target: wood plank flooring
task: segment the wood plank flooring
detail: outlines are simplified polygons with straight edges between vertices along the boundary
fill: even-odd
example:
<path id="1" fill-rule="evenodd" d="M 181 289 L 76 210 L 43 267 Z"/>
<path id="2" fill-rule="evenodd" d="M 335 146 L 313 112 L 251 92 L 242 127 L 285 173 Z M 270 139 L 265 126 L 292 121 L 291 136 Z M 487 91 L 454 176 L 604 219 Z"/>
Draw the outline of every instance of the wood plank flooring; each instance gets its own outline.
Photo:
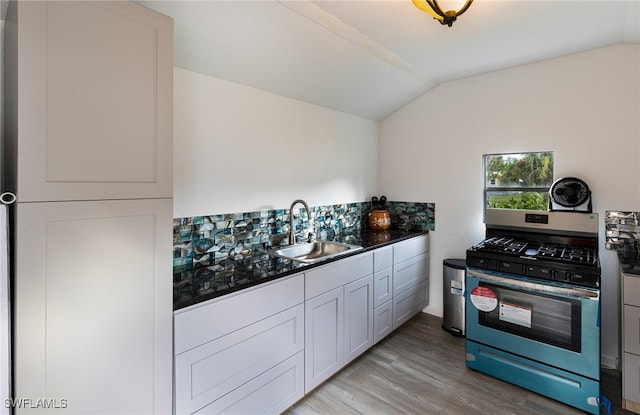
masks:
<path id="1" fill-rule="evenodd" d="M 473 414 L 554 415 L 585 414 L 582 411 L 478 372 L 466 368 L 464 339 L 452 336 L 441 328 L 442 319 L 425 313 L 420 313 L 382 341 L 354 361 L 288 410 L 286 415 L 364 414 L 368 415 L 409 414 L 469 415 Z M 620 385 L 620 373 L 613 370 L 603 370 L 602 385 L 605 396 L 613 402 L 613 415 L 634 415 L 621 409 Z M 601 408 L 601 414 L 607 413 Z"/>

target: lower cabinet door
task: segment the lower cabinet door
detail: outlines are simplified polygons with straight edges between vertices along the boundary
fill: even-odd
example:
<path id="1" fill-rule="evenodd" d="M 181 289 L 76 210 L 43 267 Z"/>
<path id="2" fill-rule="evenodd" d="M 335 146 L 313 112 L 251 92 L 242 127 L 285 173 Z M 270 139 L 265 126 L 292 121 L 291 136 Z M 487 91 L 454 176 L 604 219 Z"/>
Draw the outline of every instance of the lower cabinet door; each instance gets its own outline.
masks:
<path id="1" fill-rule="evenodd" d="M 629 353 L 624 353 L 624 363 L 622 385 L 622 399 L 638 403 L 640 409 L 640 356 Z"/>
<path id="2" fill-rule="evenodd" d="M 393 302 L 394 329 L 396 329 L 428 305 L 428 280 L 409 289 L 394 297 Z"/>
<path id="3" fill-rule="evenodd" d="M 393 328 L 393 303 L 391 300 L 378 307 L 374 309 L 374 344 L 377 343 L 385 337 L 392 332 Z"/>
<path id="4" fill-rule="evenodd" d="M 346 364 L 371 347 L 374 339 L 373 332 L 373 276 L 370 275 L 348 284 L 344 288 L 345 302 L 345 312 L 344 323 L 345 331 L 344 335 L 345 355 L 344 363 Z"/>
<path id="5" fill-rule="evenodd" d="M 300 352 L 245 384 L 241 386 L 209 405 L 195 413 L 201 415 L 208 414 L 278 414 L 282 412 L 304 396 L 304 352 Z"/>
<path id="6" fill-rule="evenodd" d="M 171 270 L 172 199 L 142 199 L 128 200 L 31 203 L 21 203 L 16 206 L 15 258 L 14 349 L 15 396 L 23 398 L 64 398 L 68 406 L 59 413 L 76 414 L 106 413 L 115 414 L 139 414 L 170 413 L 172 409 L 172 278 Z M 15 413 L 52 412 L 42 408 L 21 407 Z"/>
<path id="7" fill-rule="evenodd" d="M 390 267 L 377 272 L 373 274 L 374 282 L 374 307 L 378 307 L 389 300 L 393 297 L 393 269 Z"/>
<path id="8" fill-rule="evenodd" d="M 636 355 L 640 355 L 640 307 L 628 305 L 624 305 L 623 310 L 624 316 L 623 321 L 624 339 L 623 350 L 626 352 L 632 353 Z"/>
<path id="9" fill-rule="evenodd" d="M 306 301 L 305 310 L 305 392 L 308 392 L 342 368 L 344 360 L 343 355 L 343 344 L 344 322 L 343 312 L 344 302 L 343 287 L 340 287 Z"/>

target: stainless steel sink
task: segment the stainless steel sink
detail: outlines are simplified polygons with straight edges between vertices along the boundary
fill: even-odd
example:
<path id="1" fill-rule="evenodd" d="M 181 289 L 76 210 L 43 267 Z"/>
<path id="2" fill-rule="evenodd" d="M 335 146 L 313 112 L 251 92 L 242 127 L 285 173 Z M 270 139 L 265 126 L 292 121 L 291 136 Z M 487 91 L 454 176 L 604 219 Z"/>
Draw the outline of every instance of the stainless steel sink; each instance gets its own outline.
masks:
<path id="1" fill-rule="evenodd" d="M 320 261 L 349 252 L 362 249 L 361 246 L 335 242 L 325 241 L 314 241 L 314 242 L 291 245 L 267 251 L 270 255 L 305 263 L 312 263 Z"/>

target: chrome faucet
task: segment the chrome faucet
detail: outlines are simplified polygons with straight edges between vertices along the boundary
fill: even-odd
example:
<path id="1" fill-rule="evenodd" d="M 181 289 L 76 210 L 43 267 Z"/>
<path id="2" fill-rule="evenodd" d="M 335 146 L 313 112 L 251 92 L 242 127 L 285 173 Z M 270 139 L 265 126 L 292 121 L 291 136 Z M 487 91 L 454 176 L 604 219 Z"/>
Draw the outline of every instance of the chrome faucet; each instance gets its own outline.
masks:
<path id="1" fill-rule="evenodd" d="M 311 216 L 309 208 L 307 204 L 303 199 L 297 199 L 292 202 L 289 212 L 290 228 L 290 245 L 294 245 L 296 243 L 295 234 L 295 228 L 293 218 L 293 209 L 295 205 L 299 203 L 303 205 L 306 211 L 308 220 L 310 220 Z"/>

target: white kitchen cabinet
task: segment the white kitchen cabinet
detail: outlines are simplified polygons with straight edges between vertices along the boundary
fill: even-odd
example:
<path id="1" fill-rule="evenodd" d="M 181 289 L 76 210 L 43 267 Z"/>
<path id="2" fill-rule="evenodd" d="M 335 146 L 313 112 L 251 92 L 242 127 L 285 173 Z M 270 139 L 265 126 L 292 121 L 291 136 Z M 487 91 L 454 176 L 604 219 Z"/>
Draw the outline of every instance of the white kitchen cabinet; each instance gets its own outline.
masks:
<path id="1" fill-rule="evenodd" d="M 14 396 L 21 398 L 66 400 L 66 414 L 117 413 L 172 413 L 172 188 L 173 24 L 170 18 L 131 2 L 45 1 L 13 1 L 9 5 L 5 22 L 4 63 L 5 90 L 3 160 L 4 190 L 17 192 L 12 260 L 15 301 Z M 15 413 L 44 412 L 40 407 L 22 406 Z"/>
<path id="2" fill-rule="evenodd" d="M 382 305 L 374 309 L 374 344 L 377 343 L 384 338 L 393 331 L 393 302 L 394 301 L 390 300 Z"/>
<path id="3" fill-rule="evenodd" d="M 344 344 L 343 340 L 344 332 L 344 287 L 340 287 L 315 297 L 305 302 L 305 392 L 309 392 L 344 366 Z"/>
<path id="4" fill-rule="evenodd" d="M 349 257 L 305 272 L 305 390 L 307 393 L 342 368 L 346 362 L 366 350 L 373 343 L 373 254 L 369 252 Z M 345 297 L 347 297 L 349 310 L 345 313 Z M 345 336 L 349 339 L 346 343 Z M 351 333 L 352 328 L 355 332 Z"/>
<path id="5" fill-rule="evenodd" d="M 229 393 L 213 403 L 196 412 L 201 415 L 220 414 L 280 414 L 303 396 L 304 374 L 304 352 L 300 352 L 295 355 Z"/>
<path id="6" fill-rule="evenodd" d="M 393 295 L 393 246 L 388 246 L 383 248 L 378 249 L 373 252 L 374 258 L 374 307 L 378 307 L 390 300 Z"/>
<path id="7" fill-rule="evenodd" d="M 393 328 L 394 330 L 413 317 L 428 305 L 428 285 L 427 281 L 424 281 L 415 286 L 394 297 L 393 302 Z"/>
<path id="8" fill-rule="evenodd" d="M 428 253 L 423 253 L 400 263 L 395 263 L 393 271 L 393 294 L 396 296 L 428 278 Z"/>
<path id="9" fill-rule="evenodd" d="M 378 342 L 393 330 L 392 304 L 393 292 L 393 246 L 387 246 L 373 251 L 374 257 L 374 273 L 373 277 L 374 287 L 374 343 Z"/>
<path id="10" fill-rule="evenodd" d="M 280 413 L 304 395 L 304 283 L 304 275 L 298 274 L 187 308 L 175 312 L 175 414 L 210 413 Z"/>
<path id="11" fill-rule="evenodd" d="M 393 329 L 397 328 L 428 305 L 429 258 L 428 254 L 429 248 L 428 234 L 418 237 L 409 239 L 393 245 Z"/>
<path id="12" fill-rule="evenodd" d="M 374 339 L 373 314 L 373 274 L 365 277 L 344 286 L 344 343 L 345 347 L 344 354 L 344 363 L 346 364 L 370 348 L 373 344 Z"/>
<path id="13" fill-rule="evenodd" d="M 71 414 L 113 413 L 170 413 L 172 406 L 172 293 L 171 277 L 172 199 L 145 199 L 141 200 L 21 203 L 16 212 L 15 239 L 15 338 L 14 359 L 16 397 L 66 399 L 68 407 L 63 412 Z M 22 407 L 16 413 L 26 413 L 34 408 Z"/>
<path id="14" fill-rule="evenodd" d="M 622 343 L 623 347 L 622 360 L 622 408 L 636 413 L 640 413 L 640 275 L 622 273 Z"/>
<path id="15" fill-rule="evenodd" d="M 5 106 L 6 140 L 4 151 L 8 156 L 10 189 L 16 193 L 20 202 L 76 200 L 172 198 L 173 70 L 173 24 L 170 18 L 131 2 L 47 1 L 14 1 L 10 5 L 5 25 L 5 94 L 14 105 Z"/>

